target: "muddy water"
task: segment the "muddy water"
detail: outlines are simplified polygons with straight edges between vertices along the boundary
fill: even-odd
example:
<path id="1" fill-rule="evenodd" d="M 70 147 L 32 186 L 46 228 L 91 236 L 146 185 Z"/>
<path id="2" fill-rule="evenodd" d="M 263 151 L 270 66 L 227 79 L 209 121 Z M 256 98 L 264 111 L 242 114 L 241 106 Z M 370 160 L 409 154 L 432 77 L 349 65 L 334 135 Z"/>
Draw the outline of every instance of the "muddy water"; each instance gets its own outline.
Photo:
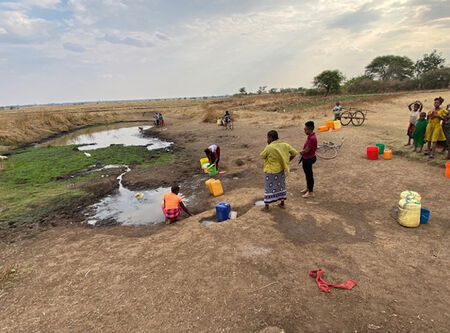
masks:
<path id="1" fill-rule="evenodd" d="M 165 148 L 171 145 L 173 143 L 161 140 L 157 138 L 145 137 L 141 132 L 140 128 L 145 129 L 151 128 L 148 126 L 136 126 L 136 124 L 124 123 L 108 125 L 82 129 L 45 143 L 45 145 L 54 145 L 54 146 L 75 144 L 80 145 L 79 150 L 93 150 L 108 147 L 112 145 L 137 146 L 145 146 L 150 150 Z"/>
<path id="2" fill-rule="evenodd" d="M 170 188 L 161 187 L 157 189 L 144 191 L 132 191 L 126 188 L 122 184 L 122 179 L 125 174 L 132 170 L 127 167 L 127 170 L 118 177 L 119 185 L 119 189 L 117 194 L 111 195 L 104 198 L 99 202 L 87 208 L 86 216 L 88 217 L 86 222 L 91 225 L 101 225 L 114 224 L 118 223 L 124 225 L 153 225 L 163 222 L 165 218 L 161 208 L 161 203 L 163 199 L 164 193 L 169 192 Z M 180 194 L 184 201 L 188 201 Z"/>

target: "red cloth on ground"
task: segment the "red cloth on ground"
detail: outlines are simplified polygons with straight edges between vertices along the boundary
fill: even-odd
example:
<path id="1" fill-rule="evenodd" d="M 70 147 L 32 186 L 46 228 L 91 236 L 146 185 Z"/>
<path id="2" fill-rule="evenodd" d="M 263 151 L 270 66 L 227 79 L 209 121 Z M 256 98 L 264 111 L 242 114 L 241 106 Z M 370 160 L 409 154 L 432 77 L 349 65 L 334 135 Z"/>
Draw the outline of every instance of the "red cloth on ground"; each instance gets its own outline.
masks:
<path id="1" fill-rule="evenodd" d="M 347 282 L 340 284 L 336 284 L 330 283 L 324 280 L 323 280 L 322 276 L 324 272 L 321 268 L 317 270 L 311 270 L 308 275 L 315 279 L 319 289 L 325 292 L 330 293 L 331 293 L 331 290 L 327 287 L 331 287 L 345 289 L 351 289 L 358 284 L 356 282 L 352 280 L 348 280 Z"/>

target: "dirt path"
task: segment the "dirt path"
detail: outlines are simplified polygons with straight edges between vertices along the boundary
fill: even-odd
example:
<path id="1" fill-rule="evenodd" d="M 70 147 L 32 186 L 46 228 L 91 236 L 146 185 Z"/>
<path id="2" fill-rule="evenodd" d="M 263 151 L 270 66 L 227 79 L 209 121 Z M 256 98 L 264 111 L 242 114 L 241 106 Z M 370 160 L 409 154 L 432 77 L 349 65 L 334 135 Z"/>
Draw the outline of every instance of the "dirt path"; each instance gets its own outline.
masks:
<path id="1" fill-rule="evenodd" d="M 161 135 L 175 140 L 182 149 L 176 171 L 171 170 L 174 179 L 196 185 L 185 189 L 202 204 L 196 205 L 197 215 L 169 227 L 157 228 L 114 227 L 92 229 L 73 224 L 54 228 L 11 244 L 2 244 L 0 250 L 1 267 L 18 267 L 16 279 L 0 291 L 0 331 L 61 331 L 214 332 L 218 331 L 255 332 L 269 326 L 278 326 L 287 332 L 360 331 L 423 331 L 446 332 L 450 328 L 449 235 L 450 210 L 447 197 L 450 192 L 450 181 L 445 178 L 443 166 L 396 156 L 390 161 L 366 161 L 365 146 L 383 140 L 399 151 L 406 140 L 407 102 L 419 98 L 430 106 L 433 93 L 403 96 L 367 106 L 377 111 L 362 128 L 348 127 L 339 132 L 320 134 L 319 140 L 347 138 L 337 159 L 329 161 L 319 160 L 315 166 L 316 199 L 304 200 L 299 196 L 305 182 L 302 170 L 295 166 L 288 178 L 288 208 L 284 210 L 274 207 L 266 214 L 252 204 L 263 196 L 262 162 L 258 155 L 265 145 L 265 134 L 270 128 L 278 129 L 281 137 L 298 148 L 305 140 L 301 125 L 309 118 L 322 121 L 323 113 L 313 110 L 306 114 L 255 112 L 239 119 L 233 131 L 224 131 L 211 124 L 173 116 L 167 118 L 168 128 Z M 432 211 L 431 223 L 414 229 L 403 228 L 390 218 L 390 211 L 398 200 L 399 192 L 411 188 L 422 195 L 423 205 Z M 205 194 L 204 177 L 199 171 L 198 161 L 204 148 L 213 142 L 222 146 L 225 196 L 215 199 Z M 325 279 L 334 282 L 357 281 L 358 286 L 351 290 L 333 290 L 331 294 L 321 293 L 307 271 L 319 268 L 325 269 Z M 220 200 L 230 202 L 239 219 L 207 227 L 200 224 L 200 220 L 214 216 L 213 206 Z M 141 172 L 129 173 L 124 181 L 131 186 L 142 187 L 152 183 L 155 176 Z M 163 181 L 170 181 L 170 175 L 160 169 Z M 446 92 L 442 96 L 450 100 L 450 93 Z"/>

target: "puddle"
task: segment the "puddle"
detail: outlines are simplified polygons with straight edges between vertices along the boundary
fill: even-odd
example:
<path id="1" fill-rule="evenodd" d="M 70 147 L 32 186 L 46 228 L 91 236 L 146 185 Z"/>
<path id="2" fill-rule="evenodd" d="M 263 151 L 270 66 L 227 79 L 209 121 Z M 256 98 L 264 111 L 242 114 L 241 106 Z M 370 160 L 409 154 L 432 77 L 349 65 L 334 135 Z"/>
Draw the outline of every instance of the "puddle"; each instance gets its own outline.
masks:
<path id="1" fill-rule="evenodd" d="M 76 144 L 77 145 L 85 145 L 78 148 L 80 150 L 92 150 L 109 147 L 111 145 L 138 146 L 146 146 L 148 150 L 159 149 L 169 147 L 173 143 L 150 137 L 146 137 L 140 132 L 151 127 L 152 126 L 139 126 L 121 123 L 123 124 L 117 124 L 87 128 L 79 130 L 48 142 L 44 144 L 45 146 L 52 145 L 56 146 Z"/>
<path id="2" fill-rule="evenodd" d="M 202 225 L 206 226 L 210 226 L 218 223 L 219 222 L 208 220 L 203 220 L 202 223 Z"/>
<path id="3" fill-rule="evenodd" d="M 265 205 L 264 201 L 260 200 L 261 201 L 256 201 L 255 204 L 257 206 L 264 206 Z"/>
<path id="4" fill-rule="evenodd" d="M 131 170 L 127 166 L 127 170 L 118 177 L 119 185 L 119 189 L 117 194 L 111 195 L 104 198 L 99 202 L 89 207 L 85 214 L 88 218 L 86 222 L 92 226 L 118 223 L 124 225 L 152 225 L 164 222 L 165 218 L 161 208 L 161 202 L 165 193 L 170 191 L 170 188 L 161 187 L 157 189 L 145 191 L 132 191 L 122 186 L 122 177 Z M 189 201 L 183 198 L 184 203 Z"/>

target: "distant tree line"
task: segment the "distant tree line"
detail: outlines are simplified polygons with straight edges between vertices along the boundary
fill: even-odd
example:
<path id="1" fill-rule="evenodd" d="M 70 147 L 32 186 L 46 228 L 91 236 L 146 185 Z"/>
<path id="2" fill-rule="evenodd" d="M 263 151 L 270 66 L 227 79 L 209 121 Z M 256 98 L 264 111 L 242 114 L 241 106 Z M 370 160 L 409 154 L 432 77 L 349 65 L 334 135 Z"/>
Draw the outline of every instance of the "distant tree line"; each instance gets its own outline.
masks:
<path id="1" fill-rule="evenodd" d="M 347 80 L 342 72 L 338 70 L 325 70 L 316 76 L 313 81 L 314 89 L 298 88 L 271 88 L 267 91 L 267 86 L 260 86 L 257 91 L 256 94 L 267 94 L 300 92 L 309 95 L 327 95 L 331 93 L 339 93 L 343 91 L 347 93 L 374 93 L 407 90 L 428 89 L 447 89 L 450 85 L 450 67 L 445 65 L 446 59 L 439 53 L 435 49 L 431 53 L 425 54 L 415 62 L 406 56 L 388 55 L 376 57 L 365 68 L 364 74 Z M 255 94 L 247 92 L 245 87 L 239 89 L 239 95 Z"/>

